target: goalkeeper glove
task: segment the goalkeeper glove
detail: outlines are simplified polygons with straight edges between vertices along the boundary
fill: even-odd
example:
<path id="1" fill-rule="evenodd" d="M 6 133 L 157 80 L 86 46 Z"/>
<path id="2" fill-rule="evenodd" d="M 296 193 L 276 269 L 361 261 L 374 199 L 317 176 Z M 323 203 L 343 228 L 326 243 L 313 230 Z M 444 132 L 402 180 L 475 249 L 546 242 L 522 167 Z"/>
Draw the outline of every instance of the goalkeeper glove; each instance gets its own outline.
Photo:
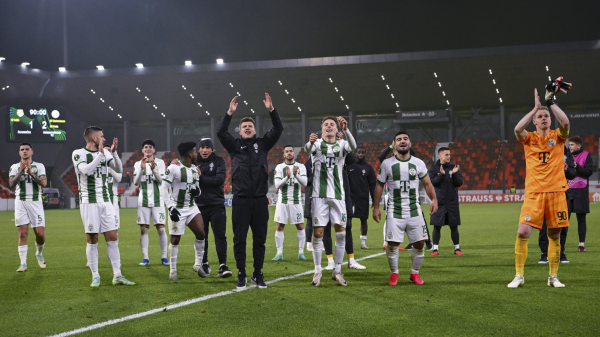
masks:
<path id="1" fill-rule="evenodd" d="M 546 96 L 545 94 L 546 105 L 549 107 L 555 103 L 553 97 L 559 90 L 567 94 L 571 88 L 572 84 L 563 81 L 563 77 L 561 76 L 555 80 L 549 83 L 546 87 Z"/>
<path id="2" fill-rule="evenodd" d="M 171 220 L 175 222 L 178 222 L 180 219 L 180 213 L 175 207 L 171 206 L 170 208 L 169 206 L 169 215 Z"/>
<path id="3" fill-rule="evenodd" d="M 195 197 L 200 195 L 200 189 L 199 187 L 195 187 L 190 190 L 191 197 Z"/>

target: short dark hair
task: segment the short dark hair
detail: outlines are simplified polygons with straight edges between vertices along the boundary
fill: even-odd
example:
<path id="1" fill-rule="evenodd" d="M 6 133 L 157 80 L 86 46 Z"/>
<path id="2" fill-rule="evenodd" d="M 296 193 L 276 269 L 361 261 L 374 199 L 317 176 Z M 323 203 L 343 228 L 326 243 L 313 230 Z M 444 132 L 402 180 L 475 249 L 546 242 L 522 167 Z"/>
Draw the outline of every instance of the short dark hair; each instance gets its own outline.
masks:
<path id="1" fill-rule="evenodd" d="M 255 127 L 256 125 L 256 124 L 252 117 L 243 117 L 240 121 L 239 125 L 241 126 L 242 123 L 247 122 L 251 122 Z"/>
<path id="2" fill-rule="evenodd" d="M 111 148 L 112 146 L 112 144 L 104 144 L 104 148 L 108 148 L 106 147 Z"/>
<path id="3" fill-rule="evenodd" d="M 325 117 L 324 117 L 321 124 L 323 125 L 323 123 L 327 120 L 333 120 L 336 124 L 337 126 L 337 118 L 333 116 L 327 116 Z"/>
<path id="4" fill-rule="evenodd" d="M 194 142 L 183 142 L 179 144 L 177 148 L 179 153 L 181 157 L 185 157 L 187 155 L 191 152 L 193 152 L 193 150 L 196 146 L 196 143 Z"/>
<path id="5" fill-rule="evenodd" d="M 569 138 L 569 142 L 574 142 L 576 144 L 581 145 L 579 146 L 583 145 L 583 143 L 582 139 L 578 136 L 573 136 L 575 137 Z"/>
<path id="6" fill-rule="evenodd" d="M 440 147 L 438 150 L 438 154 L 442 152 L 442 151 L 446 151 L 446 150 L 450 151 L 451 150 L 447 147 Z"/>
<path id="7" fill-rule="evenodd" d="M 410 140 L 410 136 L 407 132 L 403 131 L 399 131 L 399 133 L 398 131 L 394 137 L 394 141 L 399 135 L 406 134 Z"/>
<path id="8" fill-rule="evenodd" d="M 154 141 L 150 139 L 147 139 L 142 142 L 142 149 L 145 145 L 149 144 L 147 145 L 152 145 L 152 147 L 156 149 L 155 143 Z"/>
<path id="9" fill-rule="evenodd" d="M 86 142 L 92 141 L 91 140 L 91 138 L 92 134 L 102 130 L 102 128 L 94 126 L 89 126 L 85 129 L 84 134 L 84 138 Z"/>
<path id="10" fill-rule="evenodd" d="M 285 148 L 292 147 L 293 149 L 293 146 L 289 144 L 285 145 L 283 148 L 285 151 Z"/>
<path id="11" fill-rule="evenodd" d="M 361 145 L 362 146 L 357 146 L 356 151 L 360 149 L 364 149 L 366 153 L 366 147 Z"/>
<path id="12" fill-rule="evenodd" d="M 26 145 L 30 147 L 30 149 L 33 149 L 33 147 L 30 143 L 24 142 L 20 144 L 19 147 L 20 148 L 22 146 Z"/>

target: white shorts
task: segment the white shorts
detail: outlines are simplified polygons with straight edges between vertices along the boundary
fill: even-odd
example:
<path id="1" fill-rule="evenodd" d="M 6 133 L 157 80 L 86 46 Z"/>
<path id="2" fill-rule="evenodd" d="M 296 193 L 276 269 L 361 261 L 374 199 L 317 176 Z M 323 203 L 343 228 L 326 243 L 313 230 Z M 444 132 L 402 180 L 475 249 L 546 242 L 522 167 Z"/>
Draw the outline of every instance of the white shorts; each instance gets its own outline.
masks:
<path id="1" fill-rule="evenodd" d="M 15 202 L 15 225 L 20 226 L 29 224 L 29 228 L 41 227 L 45 227 L 45 218 L 42 201 L 23 201 L 16 199 Z"/>
<path id="2" fill-rule="evenodd" d="M 340 200 L 328 198 L 312 198 L 312 203 L 311 205 L 312 209 L 313 227 L 325 227 L 329 221 L 333 225 L 338 224 L 345 229 L 347 218 L 345 200 Z"/>
<path id="3" fill-rule="evenodd" d="M 85 203 L 80 205 L 80 211 L 85 231 L 85 233 L 104 233 L 110 231 L 119 229 L 118 219 L 114 212 L 113 204 L 109 202 L 101 202 L 99 203 Z"/>
<path id="4" fill-rule="evenodd" d="M 201 213 L 196 205 L 194 206 L 184 210 L 179 210 L 180 214 L 180 221 L 174 222 L 169 218 L 168 222 L 169 224 L 169 235 L 184 235 L 186 227 L 196 215 L 201 214 Z"/>
<path id="5" fill-rule="evenodd" d="M 144 207 L 138 206 L 138 213 L 137 224 L 140 225 L 140 224 L 149 225 L 152 218 L 153 220 L 153 225 L 164 225 L 166 219 L 167 213 L 165 207 Z"/>
<path id="6" fill-rule="evenodd" d="M 387 217 L 385 224 L 385 240 L 388 242 L 396 242 L 403 243 L 405 231 L 409 239 L 409 243 L 412 243 L 428 239 L 428 236 L 425 223 L 422 214 L 418 216 L 402 219 Z"/>
<path id="7" fill-rule="evenodd" d="M 303 215 L 303 209 L 302 205 L 298 204 L 289 204 L 277 203 L 276 208 L 274 222 L 282 224 L 300 224 L 304 222 Z"/>

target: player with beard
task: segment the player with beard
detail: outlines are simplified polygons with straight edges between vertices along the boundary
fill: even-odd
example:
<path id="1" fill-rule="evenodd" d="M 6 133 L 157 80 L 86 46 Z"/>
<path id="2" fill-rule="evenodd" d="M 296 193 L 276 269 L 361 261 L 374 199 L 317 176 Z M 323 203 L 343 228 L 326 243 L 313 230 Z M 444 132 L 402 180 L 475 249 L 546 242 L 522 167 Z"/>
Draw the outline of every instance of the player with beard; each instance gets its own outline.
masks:
<path id="1" fill-rule="evenodd" d="M 110 201 L 106 179 L 108 168 L 116 169 L 115 162 L 110 151 L 104 149 L 104 139 L 102 129 L 91 125 L 84 131 L 84 138 L 87 144 L 84 148 L 73 151 L 72 158 L 77 177 L 81 201 L 80 211 L 87 239 L 86 255 L 93 278 L 91 287 L 100 287 L 100 276 L 98 270 L 98 234 L 103 233 L 107 244 L 107 254 L 112 266 L 113 272 L 112 285 L 135 285 L 121 274 L 121 265 L 117 231 L 119 227 L 113 206 Z"/>
<path id="2" fill-rule="evenodd" d="M 303 219 L 303 211 L 301 201 L 301 186 L 306 187 L 307 180 L 305 166 L 294 161 L 295 153 L 292 145 L 286 145 L 283 150 L 284 163 L 279 164 L 275 169 L 275 186 L 278 191 L 278 197 L 275 214 L 276 229 L 275 238 L 277 250 L 277 255 L 271 260 L 276 261 L 283 260 L 284 229 L 286 224 L 293 224 L 297 227 L 298 252 L 298 259 L 303 261 L 307 260 L 303 252 L 304 247 L 305 237 Z"/>
<path id="3" fill-rule="evenodd" d="M 47 180 L 45 167 L 42 163 L 34 162 L 32 158 L 33 152 L 32 145 L 28 143 L 22 143 L 19 147 L 20 162 L 11 166 L 9 172 L 9 186 L 11 189 L 15 188 L 15 223 L 17 227 L 19 236 L 18 245 L 18 251 L 21 263 L 16 272 L 22 272 L 27 271 L 27 263 L 26 265 L 28 247 L 27 240 L 29 228 L 32 228 L 36 237 L 36 257 L 39 265 L 42 269 L 46 268 L 46 263 L 42 254 L 45 244 L 45 216 L 42 201 L 42 188 L 47 185 Z"/>
<path id="4" fill-rule="evenodd" d="M 356 143 L 347 126 L 345 118 L 328 116 L 322 120 L 322 138 L 318 139 L 318 135 L 314 132 L 310 136 L 309 141 L 304 148 L 306 153 L 309 153 L 313 164 L 312 211 L 314 233 L 313 244 L 313 258 L 315 265 L 315 272 L 312 285 L 319 286 L 321 281 L 322 273 L 321 263 L 324 228 L 329 221 L 334 225 L 336 234 L 335 255 L 335 269 L 331 277 L 342 286 L 347 286 L 346 282 L 341 271 L 345 248 L 345 229 L 347 218 L 342 172 L 346 155 L 350 153 L 356 149 Z M 336 140 L 337 127 L 336 120 L 348 140 Z"/>
<path id="5" fill-rule="evenodd" d="M 395 135 L 394 145 L 398 155 L 387 159 L 381 164 L 373 206 L 373 219 L 378 223 L 381 218 L 379 204 L 383 191 L 384 184 L 387 183 L 389 190 L 389 201 L 387 206 L 385 227 L 386 237 L 388 244 L 386 251 L 391 272 L 388 284 L 397 286 L 398 278 L 398 248 L 404 239 L 404 232 L 413 246 L 412 253 L 412 266 L 410 276 L 410 280 L 417 284 L 424 284 L 418 272 L 424 259 L 424 244 L 428 236 L 419 201 L 419 180 L 423 183 L 427 194 L 431 200 L 430 210 L 433 215 L 437 210 L 437 200 L 433 186 L 427 174 L 427 169 L 423 161 L 411 155 L 409 151 L 411 145 L 409 136 L 406 132 L 400 131 Z"/>

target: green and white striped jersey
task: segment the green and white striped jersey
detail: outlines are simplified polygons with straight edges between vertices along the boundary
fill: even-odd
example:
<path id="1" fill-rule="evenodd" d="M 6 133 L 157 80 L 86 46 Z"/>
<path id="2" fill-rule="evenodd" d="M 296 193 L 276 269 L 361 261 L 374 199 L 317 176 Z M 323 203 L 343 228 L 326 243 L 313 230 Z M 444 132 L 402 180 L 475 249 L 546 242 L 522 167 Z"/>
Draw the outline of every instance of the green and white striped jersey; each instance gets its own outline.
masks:
<path id="1" fill-rule="evenodd" d="M 91 151 L 86 148 L 74 150 L 72 154 L 72 159 L 78 182 L 80 199 L 81 204 L 106 202 L 110 202 L 107 180 L 108 167 L 113 158 L 109 150 L 103 150 L 103 152 Z"/>
<path id="2" fill-rule="evenodd" d="M 278 196 L 278 203 L 287 204 L 301 204 L 301 186 L 306 186 L 307 179 L 306 176 L 306 169 L 304 165 L 296 162 L 292 164 L 286 164 L 285 162 L 276 166 L 274 179 L 276 179 L 275 185 L 279 189 Z M 293 167 L 298 167 L 298 171 L 296 177 L 293 176 Z M 287 176 L 286 170 L 289 166 L 291 175 L 291 177 Z"/>
<path id="3" fill-rule="evenodd" d="M 25 170 L 21 175 L 21 176 L 15 190 L 15 199 L 23 201 L 42 201 L 42 189 Z M 39 177 L 46 176 L 45 166 L 41 163 L 32 161 L 30 166 L 33 173 Z M 20 169 L 20 161 L 19 163 L 12 165 L 9 170 L 9 178 L 17 176 Z"/>
<path id="4" fill-rule="evenodd" d="M 328 143 L 321 138 L 316 140 L 311 149 L 310 156 L 311 154 L 313 172 L 312 195 L 313 198 L 328 198 L 340 200 L 345 200 L 345 197 L 342 174 L 346 155 L 352 151 L 349 144 L 346 140 L 338 140 L 334 143 Z"/>
<path id="5" fill-rule="evenodd" d="M 167 169 L 163 180 L 162 189 L 163 196 L 165 200 L 165 204 L 169 207 L 173 206 L 179 210 L 186 210 L 191 207 L 195 206 L 194 200 L 190 194 L 190 190 L 195 187 L 199 188 L 199 176 L 194 164 L 187 168 L 182 162 L 180 166 L 171 164 Z M 170 194 L 168 191 L 170 188 Z"/>
<path id="6" fill-rule="evenodd" d="M 419 202 L 419 191 L 420 179 L 427 177 L 427 169 L 423 161 L 413 156 L 406 160 L 400 160 L 395 156 L 382 161 L 379 174 L 377 178 L 380 183 L 387 183 L 389 190 L 388 195 L 387 216 L 399 219 L 421 216 L 422 214 Z"/>
<path id="7" fill-rule="evenodd" d="M 142 170 L 141 165 L 141 160 L 135 163 L 133 177 L 134 182 L 140 179 L 139 182 L 140 190 L 138 198 L 138 207 L 164 207 L 165 203 L 160 192 L 161 181 L 157 180 L 148 163 L 146 163 L 146 167 Z M 163 160 L 154 158 L 157 170 L 162 180 L 165 176 L 165 165 Z M 141 174 L 141 178 L 137 177 Z"/>

